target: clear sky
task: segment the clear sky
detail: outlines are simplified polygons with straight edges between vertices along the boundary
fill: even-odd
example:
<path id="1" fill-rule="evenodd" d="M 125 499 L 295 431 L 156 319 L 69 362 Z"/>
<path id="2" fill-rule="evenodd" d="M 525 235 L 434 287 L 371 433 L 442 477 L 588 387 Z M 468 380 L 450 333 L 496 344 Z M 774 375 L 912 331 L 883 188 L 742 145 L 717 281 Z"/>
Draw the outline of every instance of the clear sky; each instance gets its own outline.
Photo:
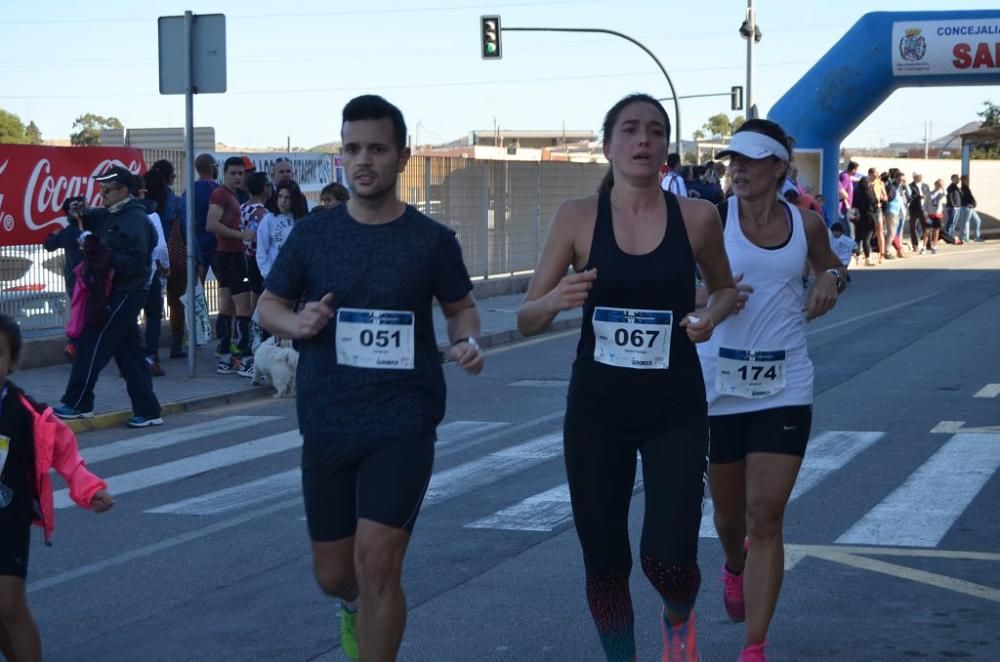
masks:
<path id="1" fill-rule="evenodd" d="M 503 60 L 483 62 L 479 52 L 479 16 L 500 13 L 504 27 L 596 27 L 621 31 L 646 44 L 666 66 L 680 95 L 720 93 L 745 82 L 746 42 L 736 33 L 746 9 L 745 0 L 494 0 L 367 0 L 355 3 L 314 0 L 214 2 L 154 2 L 41 0 L 4 2 L 0 22 L 0 107 L 38 124 L 45 138 L 68 137 L 74 118 L 86 112 L 119 117 L 126 127 L 182 127 L 184 123 L 183 97 L 158 94 L 157 17 L 192 12 L 227 14 L 228 92 L 195 97 L 195 124 L 215 126 L 218 141 L 247 147 L 309 146 L 338 139 L 342 104 L 359 93 L 380 93 L 401 107 L 420 144 L 454 140 L 474 129 L 599 129 L 604 113 L 618 98 L 637 90 L 668 97 L 665 80 L 650 58 L 627 42 L 609 36 L 576 34 L 503 33 Z M 997 8 L 997 0 L 885 0 L 867 5 L 826 0 L 757 0 L 755 4 L 763 37 L 757 51 L 756 100 L 762 116 L 865 12 Z M 844 142 L 853 147 L 923 140 L 926 121 L 936 138 L 976 118 L 984 100 L 1000 103 L 1000 86 L 954 88 L 914 88 L 897 91 Z M 729 96 L 681 101 L 682 128 L 685 139 L 716 112 L 729 112 Z"/>

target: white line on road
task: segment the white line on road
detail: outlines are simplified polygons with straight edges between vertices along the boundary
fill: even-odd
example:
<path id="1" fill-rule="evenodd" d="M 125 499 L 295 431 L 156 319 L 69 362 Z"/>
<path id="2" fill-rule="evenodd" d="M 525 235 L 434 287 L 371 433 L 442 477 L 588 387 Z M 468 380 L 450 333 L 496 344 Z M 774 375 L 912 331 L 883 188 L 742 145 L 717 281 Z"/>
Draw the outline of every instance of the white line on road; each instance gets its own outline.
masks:
<path id="1" fill-rule="evenodd" d="M 466 525 L 467 528 L 548 532 L 569 522 L 572 517 L 572 509 L 568 483 L 564 483 L 549 490 L 529 497 L 516 504 Z M 640 460 L 637 464 L 637 470 L 633 494 L 643 490 L 642 465 Z"/>
<path id="2" fill-rule="evenodd" d="M 112 557 L 49 577 L 45 579 L 33 581 L 27 585 L 27 591 L 31 593 L 62 584 L 89 575 L 190 542 L 194 541 L 281 510 L 300 504 L 302 499 L 296 497 L 262 509 L 247 513 L 219 522 Z"/>
<path id="3" fill-rule="evenodd" d="M 909 477 L 906 481 L 836 540 L 836 543 L 870 545 L 925 547 L 935 547 L 1000 465 L 1000 434 L 990 435 L 961 433 L 954 436 Z"/>
<path id="4" fill-rule="evenodd" d="M 82 449 L 81 454 L 85 461 L 89 464 L 171 446 L 181 443 L 222 433 L 246 428 L 283 418 L 279 416 L 229 416 L 197 424 L 106 444 Z"/>
<path id="5" fill-rule="evenodd" d="M 930 294 L 857 316 L 807 331 L 806 335 L 811 335 L 834 329 L 842 326 L 868 318 L 885 314 L 935 297 L 946 290 L 942 289 Z"/>
<path id="6" fill-rule="evenodd" d="M 437 430 L 437 449 L 445 446 L 489 432 L 506 427 L 510 423 L 502 422 L 459 420 L 439 426 Z"/>
<path id="7" fill-rule="evenodd" d="M 542 436 L 512 447 L 506 448 L 471 461 L 434 474 L 429 484 L 425 498 L 425 504 L 430 505 L 497 481 L 540 464 L 561 454 L 562 448 L 562 431 Z"/>
<path id="8" fill-rule="evenodd" d="M 562 433 L 552 433 L 496 452 L 437 473 L 432 476 L 424 502 L 425 507 L 434 503 L 497 481 L 559 455 L 562 447 Z M 145 512 L 160 514 L 178 514 L 203 516 L 216 515 L 293 494 L 300 489 L 301 474 L 298 468 L 242 484 L 156 507 Z"/>
<path id="9" fill-rule="evenodd" d="M 283 452 L 301 446 L 301 438 L 297 429 L 198 455 L 192 456 L 107 478 L 108 490 L 116 496 L 144 489 L 204 473 L 223 467 Z M 55 492 L 55 508 L 60 509 L 73 505 L 66 488 Z"/>
<path id="10" fill-rule="evenodd" d="M 845 465 L 886 435 L 884 432 L 858 431 L 826 431 L 812 438 L 808 444 L 805 459 L 802 465 L 789 501 L 792 502 L 810 490 L 832 473 Z M 710 499 L 706 498 L 704 503 L 700 537 L 717 537 L 713 521 L 714 507 Z"/>
<path id="11" fill-rule="evenodd" d="M 994 398 L 1000 395 L 1000 384 L 991 383 L 986 385 L 972 397 L 979 398 Z"/>

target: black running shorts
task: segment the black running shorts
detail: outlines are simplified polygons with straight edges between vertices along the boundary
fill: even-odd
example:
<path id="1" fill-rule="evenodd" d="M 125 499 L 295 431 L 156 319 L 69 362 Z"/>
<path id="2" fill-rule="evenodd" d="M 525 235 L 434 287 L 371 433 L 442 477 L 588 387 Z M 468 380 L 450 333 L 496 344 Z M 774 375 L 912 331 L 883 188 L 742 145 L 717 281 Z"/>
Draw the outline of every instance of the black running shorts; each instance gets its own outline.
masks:
<path id="1" fill-rule="evenodd" d="M 331 542 L 354 535 L 358 519 L 364 519 L 411 532 L 432 473 L 434 454 L 434 436 L 421 436 L 345 442 L 332 442 L 306 439 L 303 445 L 302 461 L 303 491 L 310 539 L 316 542 Z"/>
<path id="2" fill-rule="evenodd" d="M 13 576 L 26 578 L 29 556 L 31 522 L 26 518 L 23 523 L 9 523 L 5 520 L 0 526 L 0 576 Z"/>
<path id="3" fill-rule="evenodd" d="M 231 295 L 243 294 L 250 291 L 249 277 L 246 256 L 241 252 L 232 252 L 216 251 L 213 269 L 220 288 L 228 288 Z"/>
<path id="4" fill-rule="evenodd" d="M 712 464 L 725 464 L 743 460 L 748 453 L 776 453 L 803 457 L 811 430 L 812 405 L 781 407 L 731 415 L 709 416 L 710 441 L 709 446 L 709 459 Z"/>

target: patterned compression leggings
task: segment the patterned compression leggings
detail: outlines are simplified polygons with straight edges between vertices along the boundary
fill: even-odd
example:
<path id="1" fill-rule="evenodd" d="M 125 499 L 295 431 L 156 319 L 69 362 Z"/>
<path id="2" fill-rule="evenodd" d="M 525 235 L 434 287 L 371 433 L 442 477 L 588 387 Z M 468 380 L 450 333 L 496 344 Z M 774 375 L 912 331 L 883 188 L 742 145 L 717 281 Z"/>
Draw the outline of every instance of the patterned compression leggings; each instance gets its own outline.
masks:
<path id="1" fill-rule="evenodd" d="M 629 587 L 632 559 L 628 528 L 628 515 L 637 465 L 637 453 L 642 457 L 645 503 L 640 552 L 643 571 L 664 601 L 665 610 L 684 617 L 691 611 L 700 586 L 700 570 L 696 564 L 708 440 L 707 420 L 663 430 L 639 442 L 618 442 L 608 438 L 592 415 L 571 403 L 565 420 L 564 451 L 574 518 L 584 557 L 588 603 L 608 662 L 630 661 L 635 657 L 634 616 Z"/>

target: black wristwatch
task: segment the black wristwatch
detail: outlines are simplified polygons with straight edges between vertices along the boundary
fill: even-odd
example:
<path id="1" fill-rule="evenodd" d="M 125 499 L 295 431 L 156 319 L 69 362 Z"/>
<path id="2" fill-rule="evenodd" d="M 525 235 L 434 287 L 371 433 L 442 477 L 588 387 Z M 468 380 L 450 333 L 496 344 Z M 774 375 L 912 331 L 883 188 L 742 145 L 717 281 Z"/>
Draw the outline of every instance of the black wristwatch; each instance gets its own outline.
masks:
<path id="1" fill-rule="evenodd" d="M 472 346 L 478 351 L 482 350 L 481 349 L 477 340 L 473 337 L 463 337 L 455 340 L 452 344 L 452 346 L 456 345 L 462 342 L 466 342 Z"/>
<path id="2" fill-rule="evenodd" d="M 836 279 L 836 285 L 838 294 L 843 292 L 846 288 L 847 283 L 840 270 L 835 268 L 831 268 L 826 270 L 826 272 L 832 274 Z"/>

